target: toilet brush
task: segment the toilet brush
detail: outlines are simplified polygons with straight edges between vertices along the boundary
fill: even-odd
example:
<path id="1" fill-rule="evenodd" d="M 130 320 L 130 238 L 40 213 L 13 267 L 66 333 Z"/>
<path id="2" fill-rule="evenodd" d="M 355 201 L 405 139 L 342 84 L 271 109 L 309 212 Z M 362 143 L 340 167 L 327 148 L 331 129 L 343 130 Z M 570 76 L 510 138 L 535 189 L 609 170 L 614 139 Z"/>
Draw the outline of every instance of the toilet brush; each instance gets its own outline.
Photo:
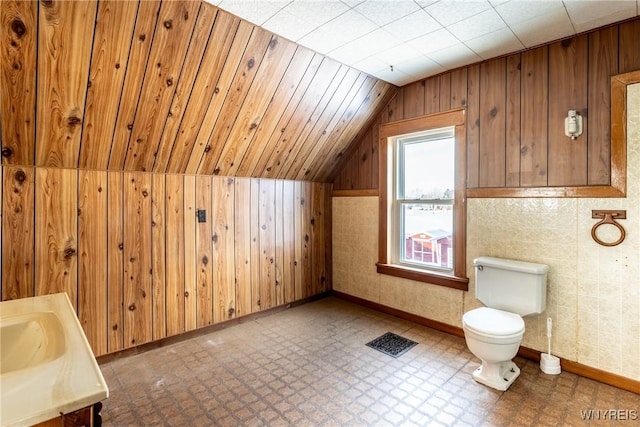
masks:
<path id="1" fill-rule="evenodd" d="M 540 366 L 542 371 L 547 374 L 558 374 L 561 372 L 560 361 L 558 357 L 551 355 L 551 348 L 552 326 L 552 320 L 549 316 L 547 319 L 547 330 L 548 348 L 548 352 L 541 354 Z"/>

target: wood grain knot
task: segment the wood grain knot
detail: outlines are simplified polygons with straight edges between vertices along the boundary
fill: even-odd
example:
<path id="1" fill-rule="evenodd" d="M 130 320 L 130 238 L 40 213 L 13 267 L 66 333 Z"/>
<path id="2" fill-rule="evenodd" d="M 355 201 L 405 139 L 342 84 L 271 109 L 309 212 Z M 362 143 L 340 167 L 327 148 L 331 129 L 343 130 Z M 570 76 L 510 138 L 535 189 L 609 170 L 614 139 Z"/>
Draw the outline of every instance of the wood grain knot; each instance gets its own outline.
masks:
<path id="1" fill-rule="evenodd" d="M 120 63 L 116 63 L 115 66 L 116 69 L 119 69 L 120 67 Z"/>
<path id="2" fill-rule="evenodd" d="M 212 146 L 208 145 L 206 147 L 205 145 L 204 152 L 206 153 L 210 151 L 211 147 Z"/>
<path id="3" fill-rule="evenodd" d="M 497 108 L 495 107 L 493 107 L 490 111 L 491 118 L 492 117 L 496 117 L 498 112 Z"/>
<path id="4" fill-rule="evenodd" d="M 566 39 L 561 41 L 561 45 L 563 48 L 567 48 L 568 47 L 572 44 L 573 40 L 574 39 Z"/>
<path id="5" fill-rule="evenodd" d="M 253 130 L 257 128 L 259 126 L 255 123 L 252 123 L 249 128 L 251 130 Z"/>
<path id="6" fill-rule="evenodd" d="M 6 158 L 8 158 L 12 156 L 13 154 L 13 150 L 9 147 L 3 147 L 1 151 L 2 156 Z"/>
<path id="7" fill-rule="evenodd" d="M 130 311 L 134 311 L 136 308 L 135 303 L 134 303 L 130 305 L 129 304 L 128 308 Z"/>
<path id="8" fill-rule="evenodd" d="M 269 49 L 273 49 L 278 45 L 278 41 L 276 37 L 272 38 L 269 44 Z"/>
<path id="9" fill-rule="evenodd" d="M 252 57 L 247 63 L 247 67 L 250 69 L 254 67 L 255 63 L 255 61 Z"/>
<path id="10" fill-rule="evenodd" d="M 123 242 L 122 244 L 121 242 L 118 246 L 119 251 L 120 250 L 123 250 L 124 248 Z"/>
<path id="11" fill-rule="evenodd" d="M 187 299 L 189 297 L 189 293 L 190 292 L 186 291 L 185 290 L 184 295 Z"/>
<path id="12" fill-rule="evenodd" d="M 118 327 L 117 323 L 116 325 L 115 323 L 112 327 L 113 332 L 114 331 L 117 331 Z"/>
<path id="13" fill-rule="evenodd" d="M 308 243 L 310 239 L 308 234 L 305 234 L 305 235 L 304 239 L 306 243 Z"/>
<path id="14" fill-rule="evenodd" d="M 73 248 L 65 248 L 63 251 L 63 258 L 67 260 L 71 258 L 76 254 L 76 250 Z"/>
<path id="15" fill-rule="evenodd" d="M 52 7 L 53 5 L 53 1 L 51 0 L 41 0 L 41 4 L 46 7 Z"/>
<path id="16" fill-rule="evenodd" d="M 214 175 L 219 175 L 220 171 L 221 171 L 219 167 L 216 167 L 213 172 Z"/>
<path id="17" fill-rule="evenodd" d="M 80 124 L 82 122 L 80 118 L 75 116 L 70 116 L 67 120 L 67 124 L 70 126 L 76 126 Z"/>
<path id="18" fill-rule="evenodd" d="M 313 227 L 315 224 L 315 218 L 311 218 L 310 222 Z"/>
<path id="19" fill-rule="evenodd" d="M 146 35 L 145 34 L 141 34 L 138 38 L 141 42 L 144 42 L 146 38 Z"/>
<path id="20" fill-rule="evenodd" d="M 26 33 L 26 27 L 22 21 L 18 19 L 14 19 L 11 23 L 11 28 L 18 38 L 22 38 Z"/>
<path id="21" fill-rule="evenodd" d="M 293 264 L 295 268 L 296 266 L 297 268 L 298 263 L 297 260 L 294 260 Z"/>
<path id="22" fill-rule="evenodd" d="M 173 80 L 171 79 L 167 79 L 166 81 L 166 85 L 169 87 L 173 85 Z"/>
<path id="23" fill-rule="evenodd" d="M 219 86 L 218 88 L 217 86 L 214 90 L 214 93 L 217 94 L 220 92 Z"/>
<path id="24" fill-rule="evenodd" d="M 149 194 L 147 190 L 146 189 L 142 191 L 143 198 L 144 197 L 148 197 Z"/>
<path id="25" fill-rule="evenodd" d="M 165 20 L 163 24 L 166 29 L 171 29 L 173 25 L 172 24 L 172 20 Z"/>
<path id="26" fill-rule="evenodd" d="M 203 256 L 202 261 L 203 264 L 206 265 L 207 265 L 209 261 L 207 256 Z"/>
<path id="27" fill-rule="evenodd" d="M 234 314 L 235 310 L 234 308 L 229 308 L 228 312 L 228 316 L 230 317 Z"/>

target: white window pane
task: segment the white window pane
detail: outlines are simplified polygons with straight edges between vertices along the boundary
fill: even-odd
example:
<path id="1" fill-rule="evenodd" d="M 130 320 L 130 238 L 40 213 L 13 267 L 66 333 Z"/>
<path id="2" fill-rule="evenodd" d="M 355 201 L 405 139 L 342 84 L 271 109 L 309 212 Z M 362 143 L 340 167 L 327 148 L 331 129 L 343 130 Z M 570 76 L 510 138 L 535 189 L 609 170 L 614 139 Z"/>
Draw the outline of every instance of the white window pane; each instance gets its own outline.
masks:
<path id="1" fill-rule="evenodd" d="M 452 199 L 455 180 L 454 161 L 454 152 L 455 144 L 453 138 L 446 138 L 403 144 L 404 154 L 404 199 Z"/>
<path id="2" fill-rule="evenodd" d="M 411 263 L 438 268 L 451 269 L 453 265 L 453 237 L 453 205 L 427 204 L 402 204 L 401 211 L 401 217 L 403 228 L 401 247 L 401 262 Z"/>

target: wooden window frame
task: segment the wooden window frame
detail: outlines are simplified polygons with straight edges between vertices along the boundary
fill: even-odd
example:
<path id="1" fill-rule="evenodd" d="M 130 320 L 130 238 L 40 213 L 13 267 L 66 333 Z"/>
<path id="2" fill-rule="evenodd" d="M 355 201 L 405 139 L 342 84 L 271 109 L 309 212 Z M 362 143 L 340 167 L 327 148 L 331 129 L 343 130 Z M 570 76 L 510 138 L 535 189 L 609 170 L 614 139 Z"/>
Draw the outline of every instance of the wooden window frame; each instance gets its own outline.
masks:
<path id="1" fill-rule="evenodd" d="M 466 138 L 465 112 L 463 108 L 450 111 L 404 120 L 385 123 L 380 126 L 379 155 L 379 259 L 376 272 L 402 278 L 467 291 L 469 279 L 466 274 Z M 395 137 L 403 135 L 432 129 L 455 126 L 455 173 L 454 236 L 454 257 L 453 274 L 440 273 L 434 270 L 428 270 L 400 265 L 391 263 L 391 237 L 392 227 L 389 223 L 392 213 L 394 179 L 393 174 L 393 168 L 390 162 L 394 158 L 393 153 Z"/>

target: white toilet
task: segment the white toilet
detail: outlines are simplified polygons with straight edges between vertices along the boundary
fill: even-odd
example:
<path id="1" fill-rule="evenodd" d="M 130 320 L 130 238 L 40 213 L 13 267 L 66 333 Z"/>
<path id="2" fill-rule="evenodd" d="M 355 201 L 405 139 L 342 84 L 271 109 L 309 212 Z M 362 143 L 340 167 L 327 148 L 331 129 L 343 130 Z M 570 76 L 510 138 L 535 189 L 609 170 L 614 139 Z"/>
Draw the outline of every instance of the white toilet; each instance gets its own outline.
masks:
<path id="1" fill-rule="evenodd" d="M 474 372 L 472 377 L 478 382 L 493 388 L 504 391 L 513 383 L 520 373 L 519 369 L 511 360 L 516 355 L 525 331 L 523 316 L 542 313 L 546 305 L 546 289 L 548 265 L 490 257 L 479 257 L 474 260 L 476 283 L 476 298 L 487 305 L 465 313 L 462 320 L 466 343 L 470 351 L 483 362 Z"/>

